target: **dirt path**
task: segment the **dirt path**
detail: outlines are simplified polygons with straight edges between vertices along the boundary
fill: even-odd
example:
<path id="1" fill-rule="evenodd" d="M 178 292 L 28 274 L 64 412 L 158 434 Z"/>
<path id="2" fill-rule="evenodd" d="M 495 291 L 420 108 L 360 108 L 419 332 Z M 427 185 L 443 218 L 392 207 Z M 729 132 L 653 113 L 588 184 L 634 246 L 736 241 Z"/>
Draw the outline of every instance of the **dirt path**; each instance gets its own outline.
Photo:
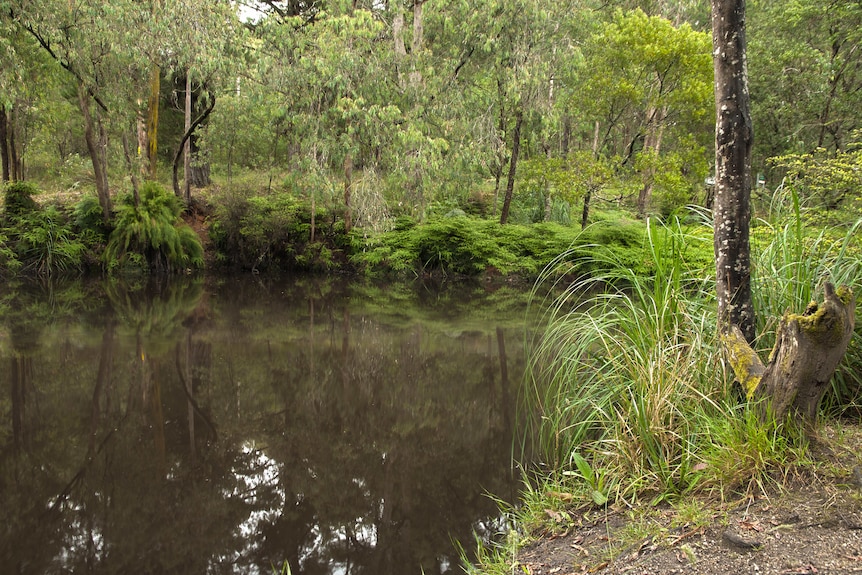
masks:
<path id="1" fill-rule="evenodd" d="M 681 574 L 719 575 L 734 574 L 782 575 L 862 573 L 862 471 L 860 467 L 862 429 L 853 429 L 853 447 L 818 457 L 817 464 L 786 481 L 781 489 L 772 489 L 769 494 L 722 503 L 715 500 L 690 501 L 675 507 L 603 510 L 582 508 L 561 516 L 549 511 L 549 520 L 556 521 L 565 531 L 560 535 L 543 537 L 519 552 L 519 568 L 532 575 L 565 575 L 581 573 L 646 575 Z"/>

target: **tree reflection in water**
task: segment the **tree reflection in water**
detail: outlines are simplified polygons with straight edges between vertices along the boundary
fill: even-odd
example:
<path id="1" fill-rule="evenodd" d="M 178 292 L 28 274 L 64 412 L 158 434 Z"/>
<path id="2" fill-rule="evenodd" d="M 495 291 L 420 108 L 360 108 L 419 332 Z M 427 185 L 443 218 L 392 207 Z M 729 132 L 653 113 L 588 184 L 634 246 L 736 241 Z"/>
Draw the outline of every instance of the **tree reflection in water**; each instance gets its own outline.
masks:
<path id="1" fill-rule="evenodd" d="M 0 564 L 13 573 L 271 573 L 287 560 L 294 573 L 444 573 L 460 571 L 452 540 L 470 541 L 473 531 L 489 533 L 501 528 L 488 493 L 510 500 L 516 487 L 510 465 L 515 386 L 523 372 L 523 356 L 505 341 L 523 342 L 523 294 L 477 288 L 439 292 L 406 286 L 386 289 L 303 280 L 262 284 L 250 279 L 183 279 L 130 286 L 121 284 L 7 288 L 0 296 L 0 361 L 10 368 L 1 374 L 0 423 L 0 503 L 5 521 L 0 530 Z"/>

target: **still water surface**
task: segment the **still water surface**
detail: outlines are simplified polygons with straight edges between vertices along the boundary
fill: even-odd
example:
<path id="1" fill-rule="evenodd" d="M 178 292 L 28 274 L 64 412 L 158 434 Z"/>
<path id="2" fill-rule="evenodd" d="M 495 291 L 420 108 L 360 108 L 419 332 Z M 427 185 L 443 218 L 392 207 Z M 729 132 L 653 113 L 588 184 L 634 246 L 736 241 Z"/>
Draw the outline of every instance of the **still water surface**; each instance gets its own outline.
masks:
<path id="1" fill-rule="evenodd" d="M 0 573 L 275 573 L 288 563 L 293 574 L 402 574 L 461 573 L 453 539 L 472 547 L 473 531 L 485 537 L 500 528 L 496 506 L 487 494 L 511 501 L 518 487 L 511 460 L 515 399 L 523 371 L 524 294 L 505 288 L 494 291 L 477 286 L 438 290 L 418 285 L 379 287 L 318 281 L 242 279 L 183 279 L 164 284 L 136 285 L 75 283 L 63 286 L 0 285 Z"/>

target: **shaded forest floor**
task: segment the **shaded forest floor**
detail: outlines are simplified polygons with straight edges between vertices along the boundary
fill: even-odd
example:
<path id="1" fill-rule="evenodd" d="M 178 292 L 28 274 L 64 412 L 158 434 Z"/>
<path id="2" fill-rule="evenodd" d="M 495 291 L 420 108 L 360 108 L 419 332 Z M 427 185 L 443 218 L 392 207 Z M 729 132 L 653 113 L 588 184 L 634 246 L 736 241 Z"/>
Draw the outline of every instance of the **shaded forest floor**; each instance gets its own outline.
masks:
<path id="1" fill-rule="evenodd" d="M 714 575 L 731 573 L 768 575 L 837 574 L 862 573 L 862 427 L 822 428 L 819 441 L 810 448 L 811 462 L 799 469 L 784 470 L 767 484 L 745 486 L 747 493 L 722 501 L 715 498 L 692 499 L 675 505 L 637 508 L 584 508 L 573 510 L 564 516 L 547 510 L 549 524 L 558 523 L 558 528 L 521 549 L 517 557 L 520 569 L 532 575 L 563 575 L 584 573 L 645 575 L 662 574 L 689 574 Z"/>

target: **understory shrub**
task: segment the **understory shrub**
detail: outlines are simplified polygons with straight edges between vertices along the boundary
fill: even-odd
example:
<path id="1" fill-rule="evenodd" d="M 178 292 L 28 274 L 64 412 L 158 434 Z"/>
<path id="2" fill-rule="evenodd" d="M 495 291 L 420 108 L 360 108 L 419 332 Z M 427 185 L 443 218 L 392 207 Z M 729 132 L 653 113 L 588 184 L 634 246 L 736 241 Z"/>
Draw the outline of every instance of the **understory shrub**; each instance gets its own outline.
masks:
<path id="1" fill-rule="evenodd" d="M 11 182 L 4 187 L 4 220 L 7 227 L 0 236 L 0 268 L 9 273 L 25 272 L 41 276 L 61 275 L 81 272 L 86 248 L 72 228 L 66 213 L 56 206 L 41 207 L 32 197 L 40 191 L 28 182 Z"/>
<path id="2" fill-rule="evenodd" d="M 53 206 L 47 208 L 32 212 L 18 219 L 16 226 L 19 240 L 18 251 L 23 270 L 31 270 L 41 277 L 60 274 L 77 273 L 81 271 L 83 258 L 87 247 L 76 237 L 66 216 Z"/>
<path id="3" fill-rule="evenodd" d="M 133 195 L 126 195 L 120 200 L 114 229 L 110 236 L 104 254 L 104 259 L 109 271 L 126 270 L 177 272 L 192 268 L 200 268 L 203 264 L 203 251 L 199 236 L 180 219 L 182 207 L 178 198 L 155 182 L 146 182 L 140 188 L 140 202 L 136 205 Z"/>
<path id="4" fill-rule="evenodd" d="M 647 228 L 643 222 L 633 220 L 599 221 L 582 230 L 550 222 L 528 225 L 509 224 L 502 226 L 496 221 L 479 219 L 454 214 L 421 225 L 402 217 L 396 220 L 393 231 L 370 238 L 355 249 L 353 263 L 370 275 L 436 274 L 472 276 L 490 271 L 504 275 L 516 274 L 527 277 L 537 277 L 549 263 L 555 276 L 572 277 L 602 273 L 613 268 L 624 268 L 639 276 L 651 276 L 655 271 L 654 256 L 647 247 Z M 697 227 L 690 235 L 700 234 L 701 241 L 689 241 L 679 254 L 689 268 L 701 270 L 712 263 L 711 238 Z"/>
<path id="5" fill-rule="evenodd" d="M 210 235 L 221 259 L 244 269 L 261 270 L 269 268 L 315 270 L 333 269 L 338 263 L 338 255 L 349 246 L 349 240 L 344 231 L 343 210 L 328 204 L 314 205 L 314 237 L 312 242 L 312 211 L 310 201 L 295 196 L 287 191 L 258 196 L 236 194 L 224 198 L 217 213 L 216 221 L 210 230 Z"/>
<path id="6" fill-rule="evenodd" d="M 16 181 L 7 183 L 4 189 L 4 209 L 7 220 L 10 220 L 38 210 L 38 205 L 32 197 L 38 193 L 38 188 L 28 182 Z"/>

